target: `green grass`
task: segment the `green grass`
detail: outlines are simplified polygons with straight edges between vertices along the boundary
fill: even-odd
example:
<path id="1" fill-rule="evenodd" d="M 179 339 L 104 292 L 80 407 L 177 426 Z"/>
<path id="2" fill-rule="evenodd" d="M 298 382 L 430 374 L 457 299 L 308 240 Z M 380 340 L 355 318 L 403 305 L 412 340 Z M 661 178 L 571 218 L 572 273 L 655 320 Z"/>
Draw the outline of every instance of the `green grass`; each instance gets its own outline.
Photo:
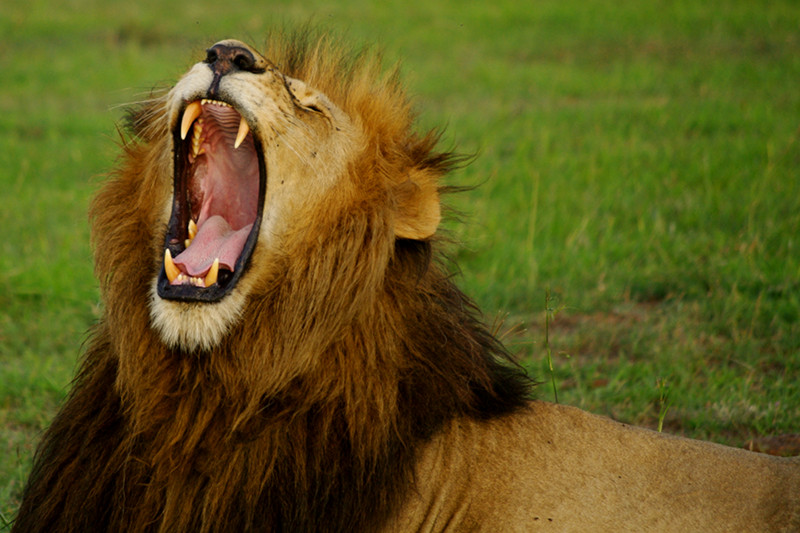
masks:
<path id="1" fill-rule="evenodd" d="M 655 428 L 662 420 L 666 431 L 738 445 L 751 436 L 795 432 L 800 428 L 800 156 L 800 44 L 800 8 L 792 1 L 653 2 L 576 0 L 461 2 L 280 1 L 255 9 L 245 0 L 181 3 L 74 0 L 63 2 L 34 0 L 6 5 L 0 14 L 0 221 L 5 236 L 0 247 L 0 512 L 12 517 L 36 441 L 67 390 L 87 327 L 98 317 L 98 294 L 93 276 L 85 207 L 117 151 L 115 125 L 125 103 L 145 98 L 151 87 L 169 85 L 215 40 L 232 35 L 259 44 L 272 24 L 313 19 L 353 40 L 379 43 L 390 62 L 399 59 L 420 112 L 421 127 L 447 126 L 445 143 L 479 155 L 473 164 L 453 176 L 450 183 L 479 185 L 479 189 L 447 199 L 465 218 L 465 224 L 448 223 L 449 232 L 462 244 L 450 250 L 462 272 L 462 284 L 490 317 L 505 317 L 505 340 L 543 382 L 539 396 L 553 400 L 552 377 L 559 401 Z M 545 292 L 552 293 L 551 322 L 546 322 Z M 669 393 L 667 413 L 663 413 L 665 385 Z"/>

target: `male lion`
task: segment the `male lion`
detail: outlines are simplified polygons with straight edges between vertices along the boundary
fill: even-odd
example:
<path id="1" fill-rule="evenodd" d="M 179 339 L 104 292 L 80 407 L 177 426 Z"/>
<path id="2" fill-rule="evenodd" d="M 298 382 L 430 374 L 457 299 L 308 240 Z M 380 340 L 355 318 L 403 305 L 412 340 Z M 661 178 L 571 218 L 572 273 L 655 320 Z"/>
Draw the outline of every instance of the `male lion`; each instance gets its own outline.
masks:
<path id="1" fill-rule="evenodd" d="M 167 94 L 145 103 L 130 116 L 135 139 L 126 144 L 119 168 L 91 205 L 96 272 L 102 286 L 104 309 L 67 402 L 42 439 L 14 531 L 274 531 L 291 532 L 396 531 L 800 531 L 800 463 L 636 429 L 571 408 L 530 400 L 530 383 L 478 318 L 478 313 L 434 259 L 434 236 L 440 220 L 439 179 L 456 160 L 435 150 L 436 134 L 414 135 L 409 107 L 395 76 L 380 76 L 377 62 L 363 55 L 348 59 L 324 39 L 273 39 L 265 55 L 236 40 L 219 41 Z"/>

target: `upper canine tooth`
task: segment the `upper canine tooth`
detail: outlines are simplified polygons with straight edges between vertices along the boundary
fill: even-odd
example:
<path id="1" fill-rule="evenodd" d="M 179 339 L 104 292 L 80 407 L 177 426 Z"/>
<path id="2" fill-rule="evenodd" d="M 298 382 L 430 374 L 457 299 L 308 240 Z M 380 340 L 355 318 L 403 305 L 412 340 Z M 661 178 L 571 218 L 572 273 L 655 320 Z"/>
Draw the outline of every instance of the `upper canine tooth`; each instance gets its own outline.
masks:
<path id="1" fill-rule="evenodd" d="M 181 273 L 177 266 L 174 264 L 169 248 L 165 248 L 164 264 L 165 272 L 167 276 L 170 283 L 172 283 Z"/>
<path id="2" fill-rule="evenodd" d="M 234 148 L 237 149 L 241 144 L 246 137 L 250 130 L 249 126 L 246 121 L 244 117 L 241 117 L 238 130 L 236 139 L 234 144 Z"/>
<path id="3" fill-rule="evenodd" d="M 184 140 L 193 122 L 202 112 L 202 107 L 200 101 L 194 101 L 186 107 L 183 115 L 181 125 L 181 139 Z"/>
<path id="4" fill-rule="evenodd" d="M 199 101 L 194 101 L 188 104 L 184 112 L 181 123 L 181 139 L 185 139 L 188 132 L 192 127 L 192 125 L 202 112 L 202 107 Z"/>

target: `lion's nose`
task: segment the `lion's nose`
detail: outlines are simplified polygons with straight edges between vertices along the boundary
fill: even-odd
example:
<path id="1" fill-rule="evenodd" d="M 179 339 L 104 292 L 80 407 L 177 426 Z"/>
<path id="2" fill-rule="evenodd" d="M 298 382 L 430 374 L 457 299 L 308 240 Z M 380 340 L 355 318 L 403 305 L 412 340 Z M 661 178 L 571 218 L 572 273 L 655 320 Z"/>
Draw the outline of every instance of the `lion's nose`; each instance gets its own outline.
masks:
<path id="1" fill-rule="evenodd" d="M 242 70 L 252 72 L 256 70 L 256 59 L 251 51 L 242 47 L 218 43 L 207 50 L 207 56 L 205 61 L 216 75 L 221 77 L 235 70 Z"/>
<path id="2" fill-rule="evenodd" d="M 270 63 L 264 58 L 239 41 L 229 40 L 217 43 L 207 50 L 205 62 L 213 72 L 213 79 L 208 91 L 208 96 L 215 99 L 219 97 L 220 81 L 224 76 L 232 72 L 243 71 L 253 73 L 263 73 Z"/>

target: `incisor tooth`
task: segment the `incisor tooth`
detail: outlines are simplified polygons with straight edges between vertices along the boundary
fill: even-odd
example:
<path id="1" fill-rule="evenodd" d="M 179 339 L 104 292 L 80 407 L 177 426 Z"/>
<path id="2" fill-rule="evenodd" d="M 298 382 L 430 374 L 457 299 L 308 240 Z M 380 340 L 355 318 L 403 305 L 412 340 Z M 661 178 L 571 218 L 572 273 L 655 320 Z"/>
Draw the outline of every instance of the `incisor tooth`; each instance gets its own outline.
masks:
<path id="1" fill-rule="evenodd" d="M 164 264 L 165 272 L 170 282 L 171 283 L 182 274 L 174 263 L 170 252 L 169 248 L 165 249 Z"/>
<path id="2" fill-rule="evenodd" d="M 215 259 L 210 269 L 204 279 L 204 283 L 205 287 L 209 287 L 217 282 L 219 267 L 219 258 L 215 258 Z"/>
<path id="3" fill-rule="evenodd" d="M 187 106 L 184 112 L 181 125 L 181 140 L 185 139 L 188 132 L 193 122 L 202 112 L 202 107 L 200 101 L 194 101 Z"/>
<path id="4" fill-rule="evenodd" d="M 238 130 L 237 135 L 234 146 L 235 149 L 237 149 L 246 137 L 250 130 L 248 125 L 244 117 L 241 117 Z"/>

